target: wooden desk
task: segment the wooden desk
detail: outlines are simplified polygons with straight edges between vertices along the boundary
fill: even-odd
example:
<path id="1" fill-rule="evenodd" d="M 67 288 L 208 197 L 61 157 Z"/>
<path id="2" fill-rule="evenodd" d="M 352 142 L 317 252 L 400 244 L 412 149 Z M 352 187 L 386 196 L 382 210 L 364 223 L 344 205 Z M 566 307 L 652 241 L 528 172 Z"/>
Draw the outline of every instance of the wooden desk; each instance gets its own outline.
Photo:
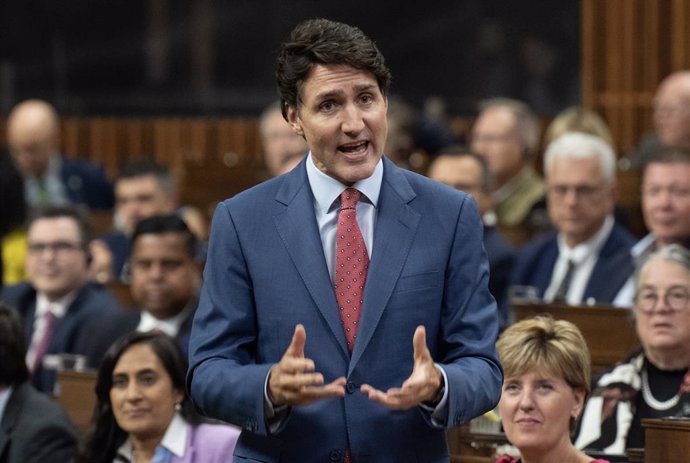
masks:
<path id="1" fill-rule="evenodd" d="M 572 306 L 560 304 L 534 304 L 514 304 L 512 310 L 516 321 L 532 317 L 540 313 L 549 313 L 556 319 L 568 320 L 576 325 L 581 330 L 590 351 L 592 364 L 592 372 L 594 373 L 611 367 L 623 359 L 640 345 L 635 331 L 629 310 L 607 306 Z"/>
<path id="2" fill-rule="evenodd" d="M 494 463 L 496 459 L 495 455 L 497 446 L 508 443 L 504 433 L 471 433 L 469 424 L 465 424 L 448 430 L 446 436 L 449 449 L 451 463 Z"/>
<path id="3" fill-rule="evenodd" d="M 95 385 L 97 376 L 95 372 L 90 372 L 63 371 L 57 373 L 57 381 L 59 388 L 59 394 L 56 398 L 57 402 L 64 408 L 72 422 L 79 431 L 84 432 L 89 428 L 96 403 Z"/>
<path id="4" fill-rule="evenodd" d="M 680 420 L 664 419 L 643 419 L 642 424 L 645 429 L 645 442 L 644 463 L 687 463 L 690 459 L 690 418 Z"/>

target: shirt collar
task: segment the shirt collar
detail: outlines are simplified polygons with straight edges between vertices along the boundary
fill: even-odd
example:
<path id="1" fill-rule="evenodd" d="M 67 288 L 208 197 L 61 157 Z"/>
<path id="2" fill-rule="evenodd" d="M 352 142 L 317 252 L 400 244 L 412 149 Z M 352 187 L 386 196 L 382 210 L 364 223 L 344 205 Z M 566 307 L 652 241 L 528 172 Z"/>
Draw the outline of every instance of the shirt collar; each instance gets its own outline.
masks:
<path id="1" fill-rule="evenodd" d="M 317 168 L 310 151 L 306 164 L 307 174 L 310 186 L 318 207 L 325 215 L 330 211 L 335 201 L 348 186 L 344 185 L 335 179 L 327 175 Z M 377 164 L 371 176 L 355 183 L 351 186 L 360 191 L 375 208 L 377 206 L 383 175 L 383 163 L 381 158 Z"/>
<path id="2" fill-rule="evenodd" d="M 59 319 L 64 317 L 69 307 L 76 298 L 77 297 L 78 289 L 68 294 L 62 298 L 52 302 L 42 293 L 37 293 L 36 310 L 35 317 L 38 319 L 49 310 L 52 312 L 55 317 Z"/>
<path id="3" fill-rule="evenodd" d="M 175 413 L 159 445 L 167 449 L 177 457 L 182 458 L 185 452 L 190 425 L 183 419 L 179 413 Z M 129 438 L 118 448 L 117 454 L 129 461 L 133 461 L 134 454 L 132 445 Z"/>
<path id="4" fill-rule="evenodd" d="M 560 233 L 558 235 L 558 241 L 559 253 L 576 264 L 581 264 L 588 256 L 597 254 L 603 246 L 609 236 L 614 224 L 614 220 L 612 216 L 608 215 L 605 220 L 603 225 L 590 239 L 571 248 L 566 244 L 564 236 Z"/>
<path id="5" fill-rule="evenodd" d="M 196 303 L 196 298 L 192 298 L 180 313 L 170 318 L 164 319 L 157 318 L 148 311 L 142 311 L 140 317 L 140 321 L 136 331 L 145 332 L 158 329 L 172 337 L 176 337 L 182 324 L 187 318 L 192 310 L 194 310 Z"/>

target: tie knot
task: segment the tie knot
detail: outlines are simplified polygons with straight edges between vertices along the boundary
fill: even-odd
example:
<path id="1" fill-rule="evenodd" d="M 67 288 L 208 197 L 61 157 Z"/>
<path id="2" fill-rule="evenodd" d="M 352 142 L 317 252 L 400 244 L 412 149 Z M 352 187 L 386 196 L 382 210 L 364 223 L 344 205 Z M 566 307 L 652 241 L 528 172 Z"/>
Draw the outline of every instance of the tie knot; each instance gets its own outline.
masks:
<path id="1" fill-rule="evenodd" d="M 341 199 L 341 209 L 355 209 L 357 203 L 361 196 L 361 192 L 359 190 L 352 188 L 347 188 L 342 192 L 340 197 Z"/>

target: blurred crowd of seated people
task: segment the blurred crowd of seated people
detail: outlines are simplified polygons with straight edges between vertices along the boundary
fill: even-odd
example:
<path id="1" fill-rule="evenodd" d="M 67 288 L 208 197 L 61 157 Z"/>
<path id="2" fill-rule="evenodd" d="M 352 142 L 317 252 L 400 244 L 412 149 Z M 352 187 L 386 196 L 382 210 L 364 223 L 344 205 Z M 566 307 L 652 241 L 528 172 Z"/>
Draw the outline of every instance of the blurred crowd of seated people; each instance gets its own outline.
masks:
<path id="1" fill-rule="evenodd" d="M 539 120 L 525 103 L 501 97 L 483 102 L 465 138 L 437 121 L 427 120 L 401 100 L 391 98 L 388 147 L 393 161 L 474 196 L 484 222 L 484 247 L 490 263 L 490 289 L 498 303 L 503 358 L 512 373 L 501 407 L 507 415 L 523 408 L 539 410 L 539 401 L 522 397 L 540 381 L 563 384 L 571 413 L 553 429 L 569 437 L 571 429 L 578 429 L 570 445 L 556 449 L 590 462 L 576 448 L 621 455 L 627 447 L 644 446 L 641 418 L 671 415 L 690 416 L 690 268 L 687 249 L 690 245 L 690 70 L 672 74 L 661 82 L 653 102 L 655 134 L 646 135 L 635 152 L 615 154 L 616 142 L 602 117 L 590 108 L 567 107 L 549 123 L 542 137 Z M 0 276 L 0 343 L 14 343 L 8 350 L 23 367 L 10 371 L 4 358 L 0 370 L 0 420 L 15 420 L 29 437 L 44 420 L 22 421 L 16 411 L 45 405 L 41 394 L 56 394 L 56 372 L 64 355 L 82 356 L 86 367 L 99 371 L 97 388 L 100 411 L 80 456 L 87 461 L 112 461 L 120 453 L 127 462 L 134 454 L 180 458 L 186 450 L 170 442 L 181 435 L 192 446 L 199 430 L 211 425 L 188 411 L 183 377 L 188 340 L 202 278 L 208 227 L 207 214 L 180 204 L 180 188 L 167 165 L 144 155 L 130 158 L 111 181 L 100 166 L 61 153 L 59 114 L 47 101 L 29 100 L 18 103 L 7 116 L 6 151 L 0 152 Z M 528 287 L 536 300 L 545 303 L 617 307 L 631 312 L 642 349 L 600 376 L 570 379 L 568 367 L 555 367 L 556 363 L 515 363 L 519 349 L 530 349 L 527 332 L 552 340 L 567 335 L 572 349 L 584 349 L 572 327 L 553 320 L 514 326 L 510 298 L 511 286 Z M 273 177 L 299 167 L 307 151 L 305 140 L 285 121 L 279 102 L 267 106 L 258 121 L 265 169 Z M 641 219 L 648 234 L 632 232 L 618 207 L 621 194 L 617 180 L 622 165 L 639 168 Z M 41 417 L 56 423 L 55 439 L 44 448 L 58 456 L 60 446 L 75 451 L 77 434 L 57 408 Z M 137 407 L 137 403 L 155 404 L 150 430 L 137 429 L 119 412 L 120 407 Z M 90 213 L 98 209 L 112 215 L 112 229 L 100 237 L 90 234 Z M 504 429 L 527 463 L 533 450 L 512 424 Z M 217 447 L 209 447 L 208 454 L 233 447 L 238 431 L 218 428 Z M 122 285 L 134 304 L 130 308 L 111 291 L 114 284 Z M 9 455 L 23 455 L 22 444 L 15 444 Z M 107 456 L 94 457 L 97 448 L 107 448 Z M 42 461 L 20 456 L 7 461 Z M 575 354 L 568 362 L 581 361 Z"/>

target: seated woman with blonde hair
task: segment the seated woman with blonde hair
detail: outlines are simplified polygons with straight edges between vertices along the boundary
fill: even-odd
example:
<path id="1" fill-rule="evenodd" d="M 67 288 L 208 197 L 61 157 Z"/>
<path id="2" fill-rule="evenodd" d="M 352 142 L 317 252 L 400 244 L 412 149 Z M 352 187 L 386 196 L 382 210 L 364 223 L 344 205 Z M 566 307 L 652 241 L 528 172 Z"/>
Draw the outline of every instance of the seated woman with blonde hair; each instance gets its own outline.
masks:
<path id="1" fill-rule="evenodd" d="M 166 334 L 151 332 L 133 332 L 121 338 L 110 347 L 100 367 L 96 385 L 97 401 L 92 428 L 87 437 L 86 445 L 77 461 L 92 463 L 209 463 L 230 462 L 239 431 L 228 425 L 205 423 L 195 411 L 185 392 L 186 360 L 177 342 Z"/>
<path id="2" fill-rule="evenodd" d="M 604 460 L 595 460 L 572 445 L 571 435 L 590 389 L 590 360 L 587 345 L 579 329 L 572 323 L 562 320 L 557 321 L 549 316 L 538 316 L 517 323 L 506 329 L 497 342 L 497 348 L 504 370 L 504 382 L 499 409 L 504 430 L 510 443 L 519 450 L 519 458 L 503 455 L 496 463 L 536 463 L 559 462 L 586 463 L 609 463 Z"/>

